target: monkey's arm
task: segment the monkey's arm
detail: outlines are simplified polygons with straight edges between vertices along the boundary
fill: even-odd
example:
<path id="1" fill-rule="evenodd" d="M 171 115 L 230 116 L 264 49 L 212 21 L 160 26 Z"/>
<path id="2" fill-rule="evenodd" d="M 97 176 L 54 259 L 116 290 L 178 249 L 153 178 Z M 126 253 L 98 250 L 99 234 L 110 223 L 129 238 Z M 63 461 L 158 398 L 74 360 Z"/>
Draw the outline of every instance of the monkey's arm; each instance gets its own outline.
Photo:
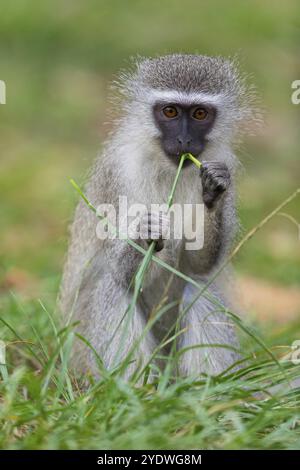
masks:
<path id="1" fill-rule="evenodd" d="M 217 209 L 216 205 L 230 186 L 231 178 L 229 170 L 226 164 L 222 162 L 203 162 L 200 171 L 200 175 L 202 182 L 203 201 L 208 210 Z"/>
<path id="2" fill-rule="evenodd" d="M 129 285 L 129 284 L 143 259 L 143 255 L 125 241 L 117 238 L 112 240 L 106 239 L 103 243 L 104 252 L 107 262 L 118 281 Z M 143 248 L 147 250 L 152 241 L 156 241 L 156 252 L 162 251 L 164 245 L 163 241 L 166 237 L 169 230 L 169 218 L 161 212 L 144 212 L 137 220 L 134 228 L 129 227 L 128 237 L 133 240 Z"/>
<path id="3" fill-rule="evenodd" d="M 234 237 L 237 224 L 235 205 L 235 198 L 234 179 L 230 169 L 222 162 L 216 162 L 203 162 L 200 173 L 202 188 L 202 198 L 204 205 L 204 242 L 203 247 L 199 250 L 184 250 L 183 257 L 183 263 L 187 272 L 194 274 L 206 274 L 216 268 L 220 262 L 229 251 Z"/>

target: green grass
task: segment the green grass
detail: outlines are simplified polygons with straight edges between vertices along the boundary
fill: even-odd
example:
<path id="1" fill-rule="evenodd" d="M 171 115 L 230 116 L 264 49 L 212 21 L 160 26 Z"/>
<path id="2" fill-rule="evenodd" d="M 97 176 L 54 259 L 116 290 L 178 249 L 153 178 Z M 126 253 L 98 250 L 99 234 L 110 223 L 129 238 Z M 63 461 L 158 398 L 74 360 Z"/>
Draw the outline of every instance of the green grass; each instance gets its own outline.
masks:
<path id="1" fill-rule="evenodd" d="M 275 449 L 299 449 L 300 435 L 300 392 L 289 388 L 287 381 L 299 376 L 300 367 L 289 362 L 282 363 L 281 368 L 250 338 L 244 337 L 242 353 L 250 358 L 239 372 L 206 380 L 196 380 L 179 378 L 170 382 L 166 374 L 160 375 L 155 383 L 138 386 L 133 383 L 125 383 L 117 373 L 108 374 L 106 378 L 95 382 L 91 379 L 87 388 L 80 390 L 68 364 L 68 356 L 74 336 L 73 331 L 60 330 L 56 316 L 47 308 L 36 302 L 25 305 L 12 295 L 6 307 L 5 321 L 7 325 L 2 324 L 1 331 L 7 342 L 7 372 L 0 384 L 1 405 L 0 410 L 0 447 L 8 449 L 206 449 L 238 449 L 242 448 Z M 299 325 L 294 325 L 293 333 L 285 331 L 275 336 L 269 335 L 268 342 L 273 345 L 273 352 L 282 356 L 290 351 L 290 345 L 299 333 Z M 283 383 L 280 391 L 270 396 L 267 388 Z"/>

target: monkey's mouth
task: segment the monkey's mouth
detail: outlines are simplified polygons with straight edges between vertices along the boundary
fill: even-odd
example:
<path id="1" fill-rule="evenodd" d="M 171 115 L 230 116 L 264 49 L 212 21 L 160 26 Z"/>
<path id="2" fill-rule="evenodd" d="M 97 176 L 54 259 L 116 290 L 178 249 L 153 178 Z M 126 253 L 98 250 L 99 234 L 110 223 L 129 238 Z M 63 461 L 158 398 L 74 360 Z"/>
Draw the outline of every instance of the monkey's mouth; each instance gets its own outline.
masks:
<path id="1" fill-rule="evenodd" d="M 177 166 L 182 155 L 189 153 L 194 156 L 197 160 L 201 161 L 200 158 L 204 151 L 206 147 L 206 140 L 203 141 L 191 146 L 184 146 L 172 145 L 167 145 L 161 142 L 161 147 L 165 154 L 172 163 Z M 188 167 L 192 162 L 189 158 L 184 161 L 183 167 Z"/>
<path id="2" fill-rule="evenodd" d="M 191 153 L 189 152 L 183 152 L 173 155 L 175 154 L 166 153 L 165 151 L 165 153 L 169 160 L 174 166 L 178 167 L 179 162 L 181 157 L 184 153 Z M 186 168 L 190 166 L 190 165 L 194 163 L 188 158 L 186 158 L 183 163 L 183 168 Z M 192 154 L 196 159 L 200 161 L 199 155 Z"/>
<path id="3" fill-rule="evenodd" d="M 176 155 L 177 156 L 171 155 L 167 155 L 168 157 L 168 159 L 175 168 L 178 168 L 178 163 L 179 165 L 180 158 L 183 154 L 178 155 L 180 156 Z M 196 165 L 188 158 L 186 158 L 183 163 L 182 167 L 183 169 L 186 168 L 190 167 L 192 165 Z M 201 160 L 197 157 L 199 156 L 195 156 L 196 159 L 200 161 Z"/>
<path id="4" fill-rule="evenodd" d="M 185 151 L 182 151 L 174 153 L 168 152 L 164 149 L 164 152 L 170 161 L 177 167 L 179 163 L 179 161 L 182 155 L 185 154 L 189 153 L 196 159 L 200 162 L 201 162 L 200 158 L 203 151 L 197 153 L 189 151 L 183 152 Z M 188 158 L 186 158 L 183 164 L 183 168 L 185 168 L 193 164 L 192 160 L 191 160 Z"/>
<path id="5" fill-rule="evenodd" d="M 173 166 L 177 168 L 179 163 L 180 157 L 184 154 L 190 153 L 194 158 L 201 162 L 201 157 L 205 149 L 208 142 L 205 138 L 193 143 L 192 145 L 178 145 L 178 143 L 173 140 L 165 140 L 161 138 L 157 138 L 157 143 L 161 149 L 163 153 L 167 158 Z M 186 159 L 183 164 L 183 168 L 187 168 L 193 163 L 190 159 Z"/>

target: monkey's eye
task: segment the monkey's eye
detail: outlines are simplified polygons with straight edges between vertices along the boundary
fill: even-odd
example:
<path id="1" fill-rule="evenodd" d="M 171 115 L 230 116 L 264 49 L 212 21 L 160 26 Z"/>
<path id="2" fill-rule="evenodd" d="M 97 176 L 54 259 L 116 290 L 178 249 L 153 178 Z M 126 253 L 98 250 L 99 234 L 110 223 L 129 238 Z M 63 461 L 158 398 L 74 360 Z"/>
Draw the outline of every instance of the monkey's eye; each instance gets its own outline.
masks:
<path id="1" fill-rule="evenodd" d="M 167 106 L 162 110 L 164 115 L 168 118 L 174 118 L 178 115 L 178 111 L 177 111 L 176 107 L 172 106 Z"/>
<path id="2" fill-rule="evenodd" d="M 205 120 L 208 114 L 207 110 L 203 108 L 198 108 L 194 111 L 193 116 L 194 118 L 198 120 Z"/>

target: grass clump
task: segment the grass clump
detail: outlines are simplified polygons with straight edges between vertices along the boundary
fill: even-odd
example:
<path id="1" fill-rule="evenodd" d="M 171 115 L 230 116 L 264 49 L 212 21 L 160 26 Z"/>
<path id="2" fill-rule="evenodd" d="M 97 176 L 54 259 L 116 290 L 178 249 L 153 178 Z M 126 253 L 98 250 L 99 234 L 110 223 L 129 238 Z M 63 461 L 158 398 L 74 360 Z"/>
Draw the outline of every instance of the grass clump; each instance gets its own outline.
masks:
<path id="1" fill-rule="evenodd" d="M 249 356 L 247 363 L 237 372 L 212 378 L 193 379 L 179 378 L 170 382 L 163 372 L 157 378 L 156 382 L 138 386 L 133 382 L 125 383 L 118 373 L 112 373 L 97 382 L 90 378 L 89 385 L 81 389 L 68 364 L 68 351 L 74 339 L 74 329 L 60 329 L 54 325 L 54 316 L 48 317 L 41 305 L 36 305 L 35 318 L 29 314 L 21 337 L 16 328 L 2 322 L 2 337 L 11 338 L 7 342 L 7 374 L 3 374 L 0 384 L 0 447 L 7 449 L 236 449 L 244 448 L 273 449 L 299 449 L 300 435 L 300 392 L 288 385 L 299 376 L 300 367 L 287 360 L 281 363 L 281 368 L 261 350 L 254 350 L 252 341 L 244 345 L 244 353 Z M 11 307 L 17 324 L 21 318 L 24 325 L 24 313 L 12 299 Z M 41 320 L 47 317 L 46 325 Z M 284 345 L 288 344 L 285 336 Z"/>

